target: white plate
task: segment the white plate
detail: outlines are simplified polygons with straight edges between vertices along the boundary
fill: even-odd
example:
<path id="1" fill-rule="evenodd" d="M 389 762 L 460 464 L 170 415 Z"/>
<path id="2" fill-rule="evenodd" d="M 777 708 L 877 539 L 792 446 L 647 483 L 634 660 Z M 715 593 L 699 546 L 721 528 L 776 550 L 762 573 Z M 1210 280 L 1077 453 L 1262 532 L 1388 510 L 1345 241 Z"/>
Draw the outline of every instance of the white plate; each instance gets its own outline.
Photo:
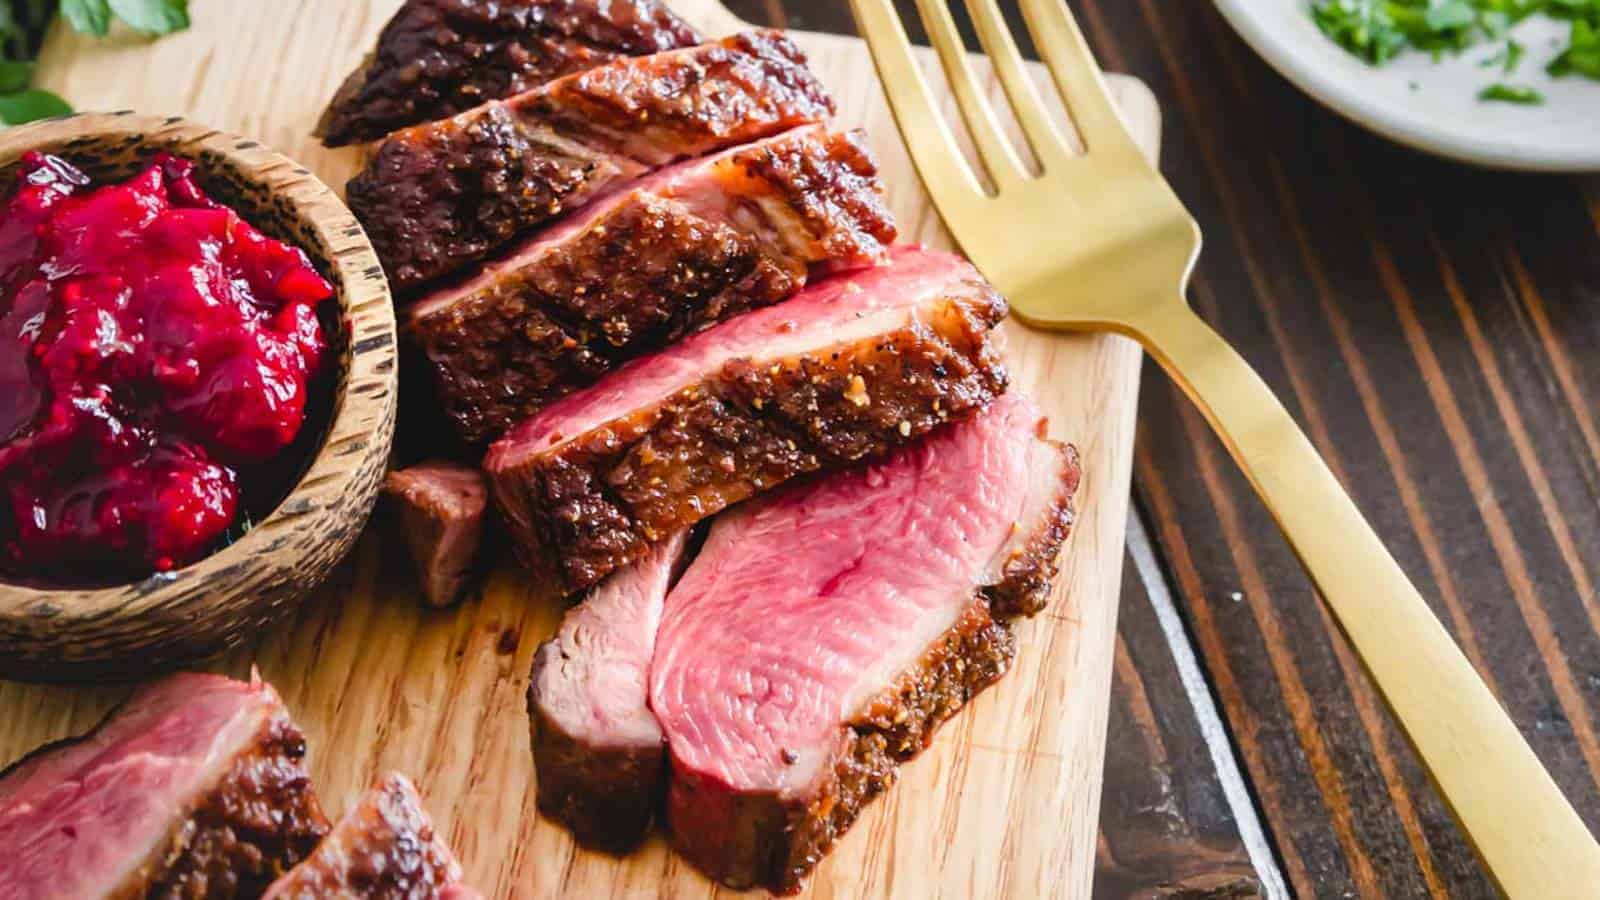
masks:
<path id="1" fill-rule="evenodd" d="M 1503 50 L 1504 42 L 1486 43 L 1435 63 L 1429 54 L 1409 50 L 1383 67 L 1371 67 L 1324 36 L 1310 17 L 1311 0 L 1215 0 L 1226 20 L 1277 70 L 1310 95 L 1346 117 L 1400 143 L 1443 156 L 1496 168 L 1539 171 L 1600 171 L 1600 83 L 1577 75 L 1553 80 L 1543 69 L 1567 42 L 1568 24 L 1536 16 L 1518 25 L 1511 34 L 1528 50 L 1514 74 L 1480 64 Z M 1479 101 L 1478 93 L 1485 85 L 1501 82 L 1532 87 L 1546 95 L 1544 106 Z"/>

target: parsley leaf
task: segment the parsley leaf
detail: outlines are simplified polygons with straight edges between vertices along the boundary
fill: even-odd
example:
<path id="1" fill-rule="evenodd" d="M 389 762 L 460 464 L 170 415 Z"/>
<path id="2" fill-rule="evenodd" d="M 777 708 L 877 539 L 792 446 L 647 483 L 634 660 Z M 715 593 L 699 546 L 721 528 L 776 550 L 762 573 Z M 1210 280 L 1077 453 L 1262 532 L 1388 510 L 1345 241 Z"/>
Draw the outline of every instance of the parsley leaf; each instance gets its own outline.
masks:
<path id="1" fill-rule="evenodd" d="M 11 60 L 2 60 L 0 64 L 0 94 L 8 94 L 26 88 L 32 80 L 33 66 L 31 62 Z"/>
<path id="2" fill-rule="evenodd" d="M 1512 73 L 1518 68 L 1526 51 L 1525 46 L 1511 38 L 1498 52 L 1482 61 L 1479 67 L 1486 68 L 1498 66 L 1506 73 Z"/>
<path id="3" fill-rule="evenodd" d="M 108 33 L 111 19 L 111 11 L 108 0 L 61 0 L 61 13 L 76 31 L 103 37 Z"/>
<path id="4" fill-rule="evenodd" d="M 76 31 L 102 37 L 109 32 L 114 17 L 132 29 L 149 35 L 162 35 L 189 27 L 188 0 L 3 0 L 0 4 L 0 125 L 8 126 L 69 113 L 71 106 L 54 93 L 30 87 L 34 69 L 32 61 L 52 20 L 59 13 Z"/>
<path id="5" fill-rule="evenodd" d="M 1508 40 L 1506 47 L 1506 57 L 1503 68 L 1504 72 L 1509 73 L 1514 72 L 1520 64 L 1525 53 L 1525 47 L 1515 40 Z"/>
<path id="6" fill-rule="evenodd" d="M 154 35 L 162 35 L 185 29 L 190 25 L 186 0 L 109 0 L 110 9 L 122 20 L 137 31 Z"/>
<path id="7" fill-rule="evenodd" d="M 1527 48 L 1507 35 L 1511 27 L 1536 13 L 1570 22 L 1569 44 L 1545 67 L 1552 76 L 1578 75 L 1600 80 L 1600 0 L 1311 0 L 1310 11 L 1315 24 L 1335 43 L 1374 66 L 1382 66 L 1409 48 L 1431 53 L 1437 59 L 1444 54 L 1458 52 L 1485 41 L 1507 41 L 1503 49 L 1482 62 L 1482 67 L 1500 66 L 1507 75 L 1519 67 Z M 1543 102 L 1543 96 L 1529 88 L 1493 84 L 1480 95 L 1483 99 L 1527 103 Z"/>
<path id="8" fill-rule="evenodd" d="M 1545 99 L 1542 93 L 1530 87 L 1509 85 L 1502 83 L 1497 83 L 1485 87 L 1479 94 L 1479 99 L 1487 101 L 1497 101 L 1528 105 L 1535 105 L 1542 104 Z"/>
<path id="9" fill-rule="evenodd" d="M 161 35 L 184 29 L 189 26 L 188 0 L 60 0 L 62 14 L 76 31 L 103 37 L 108 33 L 113 15 L 135 30 L 146 34 Z"/>
<path id="10" fill-rule="evenodd" d="M 17 125 L 36 120 L 71 113 L 72 109 L 68 103 L 54 93 L 45 90 L 29 88 L 0 96 L 0 120 L 6 125 Z"/>
<path id="11" fill-rule="evenodd" d="M 1580 74 L 1600 81 L 1600 28 L 1583 19 L 1577 19 L 1572 22 L 1570 43 L 1566 50 L 1552 61 L 1547 68 L 1550 74 L 1557 77 L 1573 74 Z"/>
<path id="12" fill-rule="evenodd" d="M 1407 45 L 1407 37 L 1395 24 L 1384 5 L 1372 0 L 1323 0 L 1312 8 L 1313 19 L 1324 34 L 1344 48 L 1374 65 L 1381 65 L 1396 56 Z"/>

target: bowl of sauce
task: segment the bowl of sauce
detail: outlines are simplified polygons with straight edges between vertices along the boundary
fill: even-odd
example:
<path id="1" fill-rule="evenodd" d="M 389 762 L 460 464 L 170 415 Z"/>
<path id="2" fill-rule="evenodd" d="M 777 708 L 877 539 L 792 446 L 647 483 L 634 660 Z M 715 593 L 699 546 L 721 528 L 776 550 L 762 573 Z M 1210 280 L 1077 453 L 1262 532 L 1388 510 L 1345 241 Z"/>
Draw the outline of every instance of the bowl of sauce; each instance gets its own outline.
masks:
<path id="1" fill-rule="evenodd" d="M 179 119 L 119 114 L 85 114 L 0 132 L 0 517 L 0 676 L 63 681 L 139 676 L 220 653 L 293 608 L 348 553 L 370 514 L 392 443 L 397 393 L 394 316 L 386 282 L 363 232 L 337 196 L 305 169 L 256 143 Z"/>

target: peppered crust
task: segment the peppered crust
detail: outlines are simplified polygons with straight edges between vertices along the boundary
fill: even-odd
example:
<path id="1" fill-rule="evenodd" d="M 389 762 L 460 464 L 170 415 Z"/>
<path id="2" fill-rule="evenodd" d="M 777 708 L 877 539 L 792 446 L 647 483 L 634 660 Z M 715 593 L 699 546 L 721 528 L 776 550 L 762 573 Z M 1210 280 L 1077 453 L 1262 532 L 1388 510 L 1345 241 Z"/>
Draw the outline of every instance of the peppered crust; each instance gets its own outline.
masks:
<path id="1" fill-rule="evenodd" d="M 654 0 L 408 0 L 382 30 L 374 52 L 342 85 L 315 131 L 329 147 L 373 140 L 407 125 L 448 117 L 493 99 L 502 98 L 622 56 L 638 56 L 699 43 L 699 33 Z"/>
<path id="2" fill-rule="evenodd" d="M 482 259 L 515 237 L 576 207 L 610 185 L 676 159 L 694 157 L 832 117 L 833 100 L 806 67 L 805 54 L 780 32 L 758 30 L 678 52 L 601 66 L 501 103 L 491 103 L 447 120 L 416 126 L 390 136 L 379 145 L 366 169 L 348 183 L 348 199 L 396 286 L 403 290 Z"/>
<path id="3" fill-rule="evenodd" d="M 661 349 L 689 334 L 749 310 L 786 299 L 806 284 L 808 263 L 817 260 L 855 261 L 879 257 L 897 234 L 876 180 L 877 169 L 858 134 L 799 135 L 730 158 L 742 199 L 782 213 L 815 243 L 804 250 L 778 244 L 766 234 L 709 216 L 687 204 L 639 191 L 578 236 L 543 249 L 537 257 L 444 306 L 413 314 L 404 326 L 428 359 L 444 409 L 470 446 L 494 439 L 557 398 L 589 384 L 628 359 Z"/>
<path id="4" fill-rule="evenodd" d="M 256 897 L 277 877 L 310 855 L 330 828 L 303 764 L 306 748 L 303 734 L 281 713 L 266 721 L 252 747 L 234 761 L 223 780 L 198 802 L 151 860 L 130 879 L 132 895 L 153 898 L 205 898 L 209 900 Z"/>
<path id="5" fill-rule="evenodd" d="M 607 574 L 643 556 L 653 544 L 748 497 L 802 474 L 881 456 L 988 405 L 1005 390 L 1007 379 L 995 327 L 1006 314 L 1006 303 L 986 284 L 971 282 L 964 294 L 944 298 L 934 314 L 858 343 L 828 346 L 820 335 L 818 349 L 776 361 L 737 360 L 656 403 L 544 451 L 518 454 L 489 470 L 494 496 L 524 562 L 568 593 L 593 585 Z"/>

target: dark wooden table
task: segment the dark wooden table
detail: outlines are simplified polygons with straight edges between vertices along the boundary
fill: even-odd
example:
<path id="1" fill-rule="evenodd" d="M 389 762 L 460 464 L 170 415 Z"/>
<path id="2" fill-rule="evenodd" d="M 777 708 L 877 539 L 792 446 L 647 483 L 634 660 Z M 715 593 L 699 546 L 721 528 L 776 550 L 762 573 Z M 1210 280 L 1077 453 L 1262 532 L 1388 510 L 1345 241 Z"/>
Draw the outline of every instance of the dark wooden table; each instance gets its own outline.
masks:
<path id="1" fill-rule="evenodd" d="M 1246 355 L 1299 419 L 1592 827 L 1600 825 L 1600 365 L 1600 179 L 1489 173 L 1414 154 L 1373 137 L 1318 106 L 1261 63 L 1204 0 L 1071 0 L 1105 67 L 1138 75 L 1155 89 L 1166 111 L 1164 170 L 1203 225 L 1208 244 L 1190 299 Z M 1495 897 L 1495 891 L 1271 520 L 1195 411 L 1153 365 L 1147 372 L 1136 466 L 1137 511 L 1121 618 L 1096 898 L 1297 894 L 1304 897 Z M 847 0 L 735 0 L 729 5 L 753 22 L 851 32 Z"/>

